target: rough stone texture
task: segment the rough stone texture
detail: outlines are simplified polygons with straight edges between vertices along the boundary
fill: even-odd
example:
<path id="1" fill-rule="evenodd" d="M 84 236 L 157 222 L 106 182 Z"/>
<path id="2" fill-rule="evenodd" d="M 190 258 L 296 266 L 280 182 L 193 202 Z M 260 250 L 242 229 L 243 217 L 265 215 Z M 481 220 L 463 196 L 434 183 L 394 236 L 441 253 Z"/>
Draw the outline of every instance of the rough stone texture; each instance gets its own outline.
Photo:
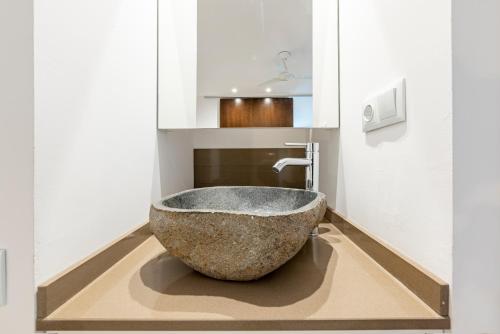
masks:
<path id="1" fill-rule="evenodd" d="M 304 246 L 309 234 L 325 214 L 326 202 L 324 194 L 295 189 L 259 187 L 213 187 L 190 190 L 170 196 L 151 206 L 150 217 L 150 225 L 154 234 L 171 255 L 176 256 L 195 270 L 213 278 L 240 281 L 255 280 L 278 268 L 294 256 Z"/>

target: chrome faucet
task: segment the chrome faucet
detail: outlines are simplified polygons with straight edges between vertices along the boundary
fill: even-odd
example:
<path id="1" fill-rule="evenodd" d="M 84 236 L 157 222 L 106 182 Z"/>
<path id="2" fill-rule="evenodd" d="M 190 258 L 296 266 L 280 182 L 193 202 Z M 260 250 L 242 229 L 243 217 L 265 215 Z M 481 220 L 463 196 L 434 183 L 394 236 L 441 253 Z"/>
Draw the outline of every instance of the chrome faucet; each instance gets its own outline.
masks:
<path id="1" fill-rule="evenodd" d="M 306 172 L 305 189 L 311 191 L 317 192 L 319 184 L 319 143 L 308 142 L 310 143 L 285 143 L 285 146 L 296 146 L 305 148 L 305 158 L 285 158 L 281 159 L 275 163 L 272 169 L 275 173 L 280 173 L 285 167 L 290 165 L 297 166 L 306 166 Z M 317 227 L 311 232 L 311 236 L 318 236 L 318 229 Z"/>
<path id="2" fill-rule="evenodd" d="M 305 186 L 306 190 L 313 191 L 317 192 L 319 183 L 319 143 L 311 143 L 285 143 L 285 146 L 293 146 L 304 147 L 306 155 L 305 158 L 283 158 L 276 162 L 272 168 L 274 172 L 279 173 L 287 166 L 291 165 L 296 166 L 306 166 L 306 180 Z"/>

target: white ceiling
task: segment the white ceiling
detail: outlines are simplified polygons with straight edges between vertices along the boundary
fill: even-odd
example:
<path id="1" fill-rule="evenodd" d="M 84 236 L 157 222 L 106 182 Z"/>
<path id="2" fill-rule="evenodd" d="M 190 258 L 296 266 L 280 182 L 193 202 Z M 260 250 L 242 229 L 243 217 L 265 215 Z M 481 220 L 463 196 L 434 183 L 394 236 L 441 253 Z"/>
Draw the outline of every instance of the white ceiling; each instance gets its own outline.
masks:
<path id="1" fill-rule="evenodd" d="M 312 80 L 294 80 L 270 85 L 272 93 L 265 93 L 265 86 L 259 88 L 259 84 L 277 76 L 283 68 L 277 53 L 287 49 L 292 55 L 288 61 L 289 71 L 300 77 L 312 77 L 312 0 L 198 0 L 198 96 L 232 96 L 308 95 L 312 93 Z M 239 88 L 237 95 L 230 92 L 233 87 Z"/>

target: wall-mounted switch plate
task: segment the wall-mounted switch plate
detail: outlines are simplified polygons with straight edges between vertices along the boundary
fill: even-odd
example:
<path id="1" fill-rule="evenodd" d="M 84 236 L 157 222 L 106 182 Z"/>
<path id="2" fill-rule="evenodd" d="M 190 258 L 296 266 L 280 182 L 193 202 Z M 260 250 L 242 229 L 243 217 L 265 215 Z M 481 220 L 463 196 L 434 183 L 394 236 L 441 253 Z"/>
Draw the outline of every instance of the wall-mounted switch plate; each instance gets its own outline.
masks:
<path id="1" fill-rule="evenodd" d="M 7 271 L 6 264 L 7 266 L 6 257 L 6 250 L 2 249 L 0 249 L 0 306 L 2 306 L 6 304 L 7 300 Z"/>
<path id="2" fill-rule="evenodd" d="M 406 94 L 405 79 L 400 79 L 388 88 L 370 98 L 365 101 L 362 113 L 362 119 L 363 131 L 367 132 L 401 122 L 406 121 Z"/>

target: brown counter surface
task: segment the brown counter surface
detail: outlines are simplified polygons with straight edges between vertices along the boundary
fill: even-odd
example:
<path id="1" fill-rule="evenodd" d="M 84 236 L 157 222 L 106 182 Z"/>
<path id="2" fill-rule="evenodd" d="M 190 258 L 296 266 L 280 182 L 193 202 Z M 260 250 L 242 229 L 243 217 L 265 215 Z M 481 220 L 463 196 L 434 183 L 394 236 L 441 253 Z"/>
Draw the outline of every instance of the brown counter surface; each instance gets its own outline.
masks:
<path id="1" fill-rule="evenodd" d="M 153 235 L 52 313 L 37 322 L 37 330 L 229 330 L 388 329 L 447 329 L 450 325 L 449 318 L 440 316 L 351 241 L 329 222 L 320 226 L 320 237 L 310 240 L 298 255 L 278 270 L 257 281 L 247 282 L 232 282 L 213 280 L 193 271 L 178 260 L 167 255 Z"/>

